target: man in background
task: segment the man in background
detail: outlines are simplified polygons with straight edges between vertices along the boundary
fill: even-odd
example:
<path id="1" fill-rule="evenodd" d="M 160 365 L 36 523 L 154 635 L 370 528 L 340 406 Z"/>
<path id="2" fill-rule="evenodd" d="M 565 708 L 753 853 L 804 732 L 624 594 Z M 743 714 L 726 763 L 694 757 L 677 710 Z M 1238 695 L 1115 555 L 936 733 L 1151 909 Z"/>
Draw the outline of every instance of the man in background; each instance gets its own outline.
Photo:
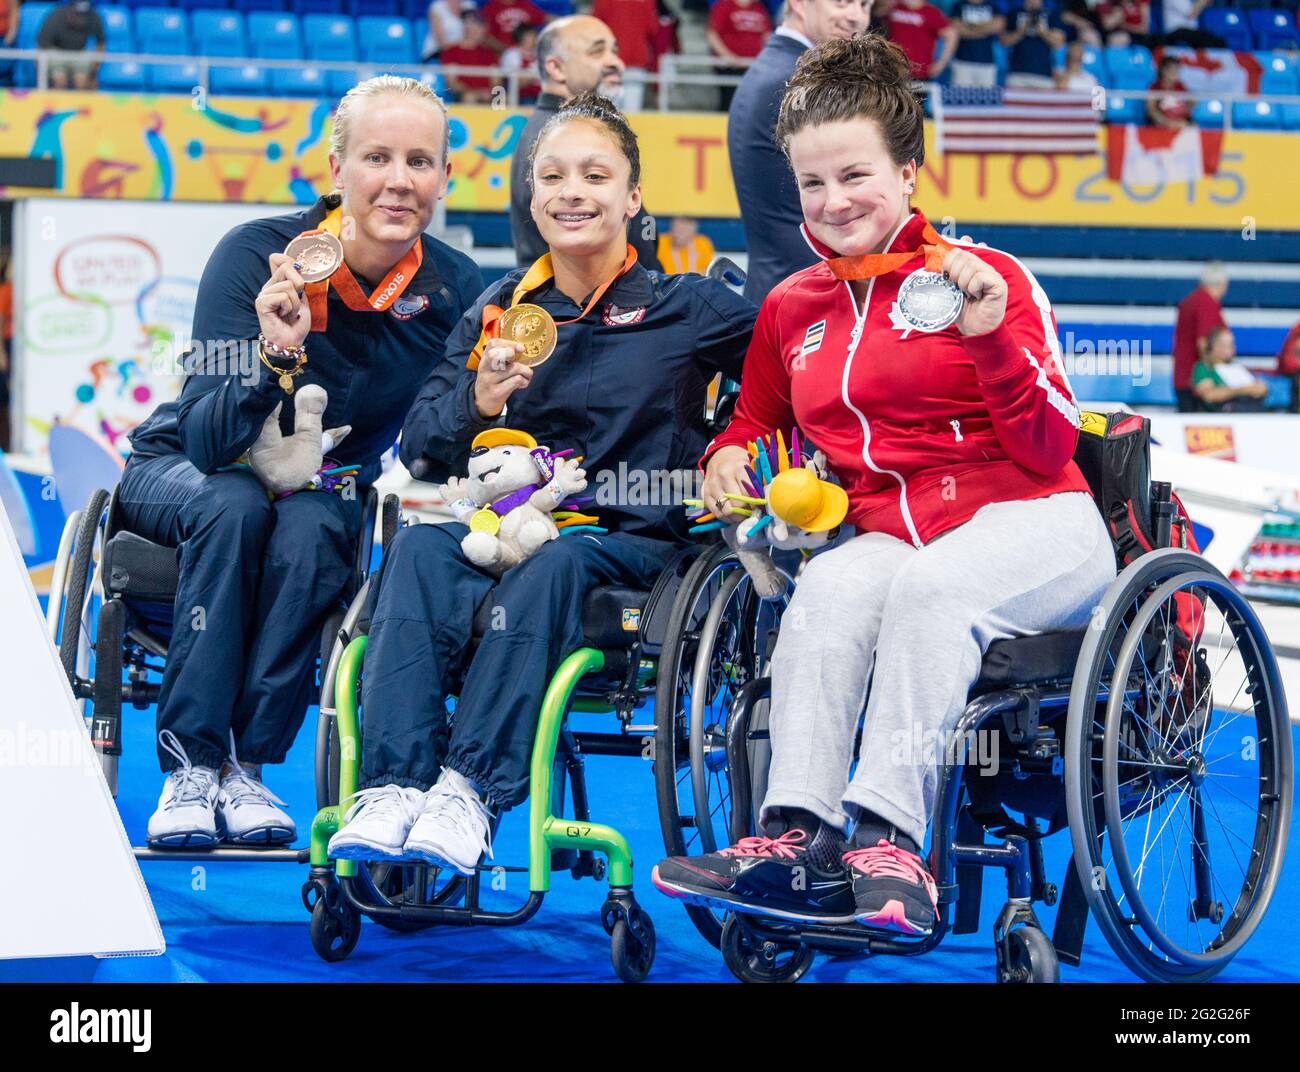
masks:
<path id="1" fill-rule="evenodd" d="M 1206 341 L 1212 329 L 1228 327 L 1223 317 L 1221 304 L 1228 287 L 1228 278 L 1224 266 L 1218 262 L 1208 262 L 1203 269 L 1198 286 L 1178 304 L 1173 339 L 1173 377 L 1179 412 L 1196 412 L 1199 408 L 1199 400 L 1192 388 L 1192 369 L 1206 354 Z"/>
<path id="2" fill-rule="evenodd" d="M 96 53 L 103 52 L 106 38 L 103 22 L 88 0 L 77 0 L 61 5 L 50 11 L 38 31 L 37 48 L 75 52 L 84 51 L 88 40 L 93 37 L 96 41 Z M 95 88 L 96 61 L 61 60 L 51 63 L 49 70 L 50 87 L 54 89 L 73 89 L 86 90 Z"/>
<path id="3" fill-rule="evenodd" d="M 677 216 L 672 221 L 669 231 L 659 237 L 658 254 L 664 274 L 705 273 L 714 257 L 715 249 L 711 239 L 699 232 L 698 221 L 691 217 Z"/>
<path id="4" fill-rule="evenodd" d="M 511 232 L 519 266 L 528 267 L 548 250 L 532 218 L 528 160 L 531 148 L 547 121 L 569 100 L 582 93 L 597 89 L 614 97 L 622 86 L 624 67 L 611 29 L 598 19 L 588 16 L 571 16 L 549 23 L 538 37 L 536 61 L 542 89 L 535 108 L 521 132 L 511 163 Z M 654 221 L 643 208 L 628 224 L 628 240 L 637 250 L 639 264 L 654 271 L 660 267 L 656 254 L 656 233 Z"/>
<path id="5" fill-rule="evenodd" d="M 851 36 L 867 27 L 872 0 L 786 0 L 782 21 L 743 76 L 728 113 L 728 150 L 748 251 L 748 275 L 744 295 L 758 306 L 778 281 L 818 260 L 801 233 L 802 213 L 795 179 L 774 135 L 780 102 L 801 53 L 834 38 Z"/>

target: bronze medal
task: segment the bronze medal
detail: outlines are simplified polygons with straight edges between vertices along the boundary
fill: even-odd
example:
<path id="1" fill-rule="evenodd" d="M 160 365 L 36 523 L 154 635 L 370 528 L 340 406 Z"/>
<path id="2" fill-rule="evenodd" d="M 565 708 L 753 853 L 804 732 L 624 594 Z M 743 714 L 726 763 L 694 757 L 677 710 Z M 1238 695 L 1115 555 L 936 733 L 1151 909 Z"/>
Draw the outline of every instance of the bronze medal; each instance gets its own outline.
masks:
<path id="1" fill-rule="evenodd" d="M 279 377 L 279 384 L 286 393 L 292 394 L 294 389 L 293 378 L 289 373 L 281 373 Z"/>
<path id="2" fill-rule="evenodd" d="M 531 367 L 539 365 L 547 360 L 555 350 L 557 339 L 557 327 L 551 315 L 542 307 L 526 303 L 513 306 L 503 312 L 498 322 L 498 334 L 501 339 L 522 343 L 525 351 L 515 359 L 520 363 Z"/>
<path id="3" fill-rule="evenodd" d="M 306 283 L 317 283 L 329 278 L 344 261 L 343 248 L 339 239 L 326 231 L 316 234 L 301 235 L 293 239 L 285 249 L 285 254 L 291 258 L 292 262 L 301 265 L 300 275 Z"/>

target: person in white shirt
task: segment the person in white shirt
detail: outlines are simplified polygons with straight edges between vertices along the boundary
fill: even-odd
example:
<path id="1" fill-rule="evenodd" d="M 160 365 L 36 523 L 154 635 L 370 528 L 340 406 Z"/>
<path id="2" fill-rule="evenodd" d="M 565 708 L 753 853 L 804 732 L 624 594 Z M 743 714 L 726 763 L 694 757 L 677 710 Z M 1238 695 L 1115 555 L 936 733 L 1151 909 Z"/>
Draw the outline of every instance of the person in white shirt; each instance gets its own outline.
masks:
<path id="1" fill-rule="evenodd" d="M 427 63 L 436 58 L 442 50 L 461 43 L 464 37 L 464 28 L 463 17 L 465 12 L 474 9 L 475 5 L 471 0 L 433 0 L 429 5 L 427 14 L 429 27 L 422 48 L 422 61 Z"/>
<path id="2" fill-rule="evenodd" d="M 1163 0 L 1164 24 L 1164 45 L 1184 45 L 1194 48 L 1224 47 L 1226 42 L 1219 36 L 1199 28 L 1199 17 L 1203 10 L 1211 5 L 1212 0 Z"/>
<path id="3" fill-rule="evenodd" d="M 1067 45 L 1066 62 L 1065 67 L 1054 72 L 1054 80 L 1057 89 L 1078 92 L 1090 92 L 1096 89 L 1099 83 L 1095 77 L 1082 67 L 1083 55 L 1083 43 L 1077 40 Z"/>

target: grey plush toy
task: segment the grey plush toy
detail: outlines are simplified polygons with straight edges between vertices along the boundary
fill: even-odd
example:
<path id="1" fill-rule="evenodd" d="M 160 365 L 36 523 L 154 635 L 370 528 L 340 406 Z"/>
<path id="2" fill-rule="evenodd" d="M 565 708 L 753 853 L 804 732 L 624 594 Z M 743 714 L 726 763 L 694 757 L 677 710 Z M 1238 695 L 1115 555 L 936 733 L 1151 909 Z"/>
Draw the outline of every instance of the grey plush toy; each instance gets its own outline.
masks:
<path id="1" fill-rule="evenodd" d="M 350 432 L 350 426 L 322 430 L 323 417 L 328 401 L 327 392 L 318 385 L 306 385 L 294 394 L 295 423 L 293 435 L 283 437 L 280 427 L 281 403 L 267 418 L 258 439 L 249 449 L 248 456 L 250 467 L 272 496 L 277 496 L 304 488 L 311 482 L 322 465 L 324 456 L 331 452 Z"/>

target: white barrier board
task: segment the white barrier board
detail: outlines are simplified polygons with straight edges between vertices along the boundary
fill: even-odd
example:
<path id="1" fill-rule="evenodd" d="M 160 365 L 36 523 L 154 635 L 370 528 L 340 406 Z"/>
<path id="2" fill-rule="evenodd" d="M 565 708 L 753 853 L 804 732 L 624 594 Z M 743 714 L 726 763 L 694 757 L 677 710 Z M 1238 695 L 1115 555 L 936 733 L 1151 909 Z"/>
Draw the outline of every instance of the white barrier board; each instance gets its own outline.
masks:
<path id="1" fill-rule="evenodd" d="M 0 882 L 0 958 L 94 955 L 160 954 L 165 948 L 162 932 L 132 850 L 44 620 L 7 515 L 0 510 L 0 679 L 4 682 L 4 699 L 0 706 L 0 859 L 6 861 L 6 878 Z"/>

